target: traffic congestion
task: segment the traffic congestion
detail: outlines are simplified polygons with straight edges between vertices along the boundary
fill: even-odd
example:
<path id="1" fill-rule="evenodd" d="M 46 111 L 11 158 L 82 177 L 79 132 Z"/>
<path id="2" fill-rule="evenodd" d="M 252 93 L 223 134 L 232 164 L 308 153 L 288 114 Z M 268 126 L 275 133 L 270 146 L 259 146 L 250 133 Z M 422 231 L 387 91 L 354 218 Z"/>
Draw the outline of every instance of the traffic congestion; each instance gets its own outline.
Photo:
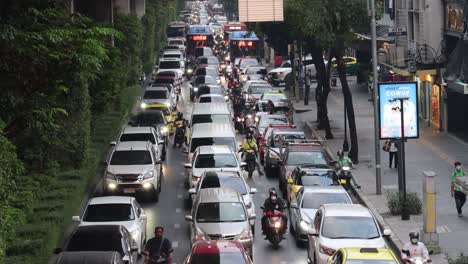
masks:
<path id="1" fill-rule="evenodd" d="M 382 264 L 400 263 L 400 253 L 413 263 L 425 263 L 429 261 L 428 252 L 422 252 L 420 259 L 412 259 L 409 252 L 393 252 L 386 240 L 392 233 L 380 227 L 372 212 L 357 201 L 350 191 L 351 185 L 359 188 L 352 175 L 353 164 L 343 151 L 331 154 L 319 140 L 312 139 L 296 119 L 297 114 L 285 88 L 285 75 L 290 72 L 291 63 L 272 69 L 258 58 L 262 50 L 259 38 L 242 22 L 228 21 L 221 4 L 211 4 L 205 1 L 188 1 L 178 20 L 166 26 L 167 40 L 151 76 L 146 76 L 142 94 L 127 123 L 110 146 L 108 158 L 104 162 L 105 168 L 97 194 L 86 203 L 84 211 L 72 219 L 77 225 L 62 247 L 56 251 L 58 263 L 170 263 L 175 264 L 306 263 L 323 264 L 327 263 Z M 417 251 L 421 249 L 417 235 L 413 234 Z"/>

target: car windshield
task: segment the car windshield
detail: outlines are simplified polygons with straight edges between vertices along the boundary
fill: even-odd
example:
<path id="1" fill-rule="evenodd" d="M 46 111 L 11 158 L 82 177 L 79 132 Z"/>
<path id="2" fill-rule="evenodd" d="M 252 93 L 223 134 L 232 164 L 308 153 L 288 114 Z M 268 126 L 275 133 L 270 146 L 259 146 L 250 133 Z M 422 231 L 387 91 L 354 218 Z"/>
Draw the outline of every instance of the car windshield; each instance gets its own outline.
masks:
<path id="1" fill-rule="evenodd" d="M 213 223 L 220 222 L 241 222 L 246 221 L 246 214 L 243 207 L 242 203 L 238 202 L 230 202 L 228 203 L 202 203 L 198 206 L 196 216 L 197 222 Z"/>
<path id="2" fill-rule="evenodd" d="M 206 114 L 204 115 L 194 115 L 192 119 L 192 126 L 198 123 L 213 123 L 230 124 L 230 116 L 225 114 L 223 115 L 216 115 Z"/>
<path id="3" fill-rule="evenodd" d="M 268 86 L 251 86 L 249 90 L 250 90 L 250 94 L 260 94 L 267 93 L 271 91 L 272 91 L 272 87 Z"/>
<path id="4" fill-rule="evenodd" d="M 322 227 L 322 236 L 331 239 L 372 239 L 379 238 L 380 236 L 378 229 L 372 217 L 345 216 L 330 216 L 325 218 Z"/>
<path id="5" fill-rule="evenodd" d="M 130 133 L 128 134 L 122 134 L 119 140 L 120 142 L 137 141 L 149 141 L 153 144 L 156 144 L 155 138 L 153 134 L 151 133 Z"/>
<path id="6" fill-rule="evenodd" d="M 287 135 L 275 135 L 273 141 L 273 143 L 271 147 L 276 147 L 281 145 L 281 140 L 284 144 L 284 142 L 306 139 L 304 134 L 291 134 Z"/>
<path id="7" fill-rule="evenodd" d="M 206 263 L 213 264 L 245 264 L 246 262 L 244 256 L 239 252 L 232 252 L 234 253 L 229 252 L 229 253 L 206 254 L 195 254 L 191 256 L 191 260 L 190 263 L 193 264 L 208 264 Z"/>
<path id="8" fill-rule="evenodd" d="M 347 262 L 345 263 L 350 264 L 399 264 L 394 260 L 372 260 L 366 259 L 362 260 L 352 259 L 353 260 L 349 259 L 345 261 Z"/>
<path id="9" fill-rule="evenodd" d="M 189 152 L 193 153 L 197 147 L 201 146 L 222 145 L 227 145 L 231 147 L 232 149 L 236 149 L 236 142 L 234 138 L 230 137 L 213 137 L 209 138 L 193 138 L 191 142 L 191 151 Z"/>
<path id="10" fill-rule="evenodd" d="M 327 177 L 327 173 L 322 176 L 305 175 L 298 177 L 296 185 L 306 186 L 329 186 L 333 185 L 333 181 L 331 178 Z"/>
<path id="11" fill-rule="evenodd" d="M 162 84 L 173 84 L 174 82 L 174 78 L 156 78 L 155 83 Z"/>
<path id="12" fill-rule="evenodd" d="M 146 99 L 167 99 L 168 97 L 167 91 L 162 90 L 158 90 L 154 91 L 155 90 L 151 91 L 145 91 L 143 98 Z"/>
<path id="13" fill-rule="evenodd" d="M 219 64 L 219 60 L 215 57 L 210 57 L 208 58 L 208 62 L 207 64 L 211 65 L 215 64 L 213 65 L 217 65 Z"/>
<path id="14" fill-rule="evenodd" d="M 197 48 L 195 51 L 195 56 L 200 57 L 198 56 L 203 56 L 212 55 L 212 50 L 207 48 Z"/>
<path id="15" fill-rule="evenodd" d="M 87 207 L 82 221 L 89 222 L 104 222 L 125 221 L 130 221 L 135 219 L 134 213 L 130 204 L 92 204 Z"/>
<path id="16" fill-rule="evenodd" d="M 118 252 L 123 256 L 123 249 L 120 232 L 110 233 L 105 233 L 103 234 L 99 232 L 95 233 L 87 232 L 83 233 L 79 232 L 73 235 L 68 244 L 65 250 L 68 251 L 114 251 Z"/>
<path id="17" fill-rule="evenodd" d="M 164 124 L 165 120 L 162 112 L 160 111 L 150 112 L 146 111 L 141 113 L 140 113 L 132 118 L 131 121 L 137 125 L 147 125 Z"/>
<path id="18" fill-rule="evenodd" d="M 210 75 L 206 75 L 204 76 L 197 76 L 197 78 L 195 80 L 195 84 L 212 84 L 216 85 L 217 83 L 215 79 L 211 76 Z"/>
<path id="19" fill-rule="evenodd" d="M 164 54 L 163 57 L 166 58 L 179 58 L 182 56 L 179 54 Z"/>
<path id="20" fill-rule="evenodd" d="M 170 40 L 169 43 L 169 45 L 173 46 L 174 45 L 178 45 L 176 46 L 183 45 L 184 45 L 184 42 L 181 40 Z"/>
<path id="21" fill-rule="evenodd" d="M 330 204 L 328 203 L 339 204 L 350 204 L 351 202 L 347 195 L 344 193 L 305 193 L 302 202 L 301 208 L 310 209 L 317 209 L 324 204 Z M 322 178 L 320 177 L 315 177 L 318 178 Z"/>
<path id="22" fill-rule="evenodd" d="M 240 68 L 244 68 L 250 66 L 259 66 L 259 64 L 257 60 L 255 59 L 242 59 L 240 63 Z"/>
<path id="23" fill-rule="evenodd" d="M 215 96 L 209 96 L 205 97 L 200 97 L 199 102 L 200 103 L 224 103 L 225 101 L 223 97 Z"/>
<path id="24" fill-rule="evenodd" d="M 110 165 L 141 165 L 152 164 L 152 159 L 149 151 L 143 150 L 123 150 L 119 151 L 115 151 L 112 156 L 111 158 Z"/>
<path id="25" fill-rule="evenodd" d="M 269 94 L 265 94 L 262 96 L 262 100 L 285 100 L 287 99 L 285 95 L 283 94 L 277 94 L 267 93 Z"/>
<path id="26" fill-rule="evenodd" d="M 180 61 L 161 61 L 159 65 L 159 68 L 162 69 L 176 69 L 180 68 Z"/>
<path id="27" fill-rule="evenodd" d="M 232 154 L 202 154 L 197 156 L 197 158 L 195 162 L 195 168 L 216 168 L 233 167 L 237 167 L 237 162 L 234 155 Z"/>
<path id="28" fill-rule="evenodd" d="M 212 77 L 217 77 L 218 75 L 218 73 L 215 68 L 206 68 L 207 75 L 214 76 Z"/>
<path id="29" fill-rule="evenodd" d="M 292 151 L 294 152 L 290 152 L 289 151 L 287 164 L 290 165 L 315 164 L 322 165 L 327 165 L 327 162 L 322 152 L 305 152 Z"/>
<path id="30" fill-rule="evenodd" d="M 253 67 L 249 67 L 246 72 L 246 74 L 250 75 L 253 74 L 258 74 L 262 75 L 267 74 L 267 70 L 265 68 Z"/>
<path id="31" fill-rule="evenodd" d="M 147 107 L 148 110 L 160 110 L 163 114 L 163 115 L 167 116 L 171 114 L 170 110 L 165 106 L 161 106 L 158 104 L 155 105 L 157 106 L 150 104 Z"/>
<path id="32" fill-rule="evenodd" d="M 259 126 L 260 127 L 264 128 L 271 124 L 287 124 L 288 122 L 287 118 L 285 117 L 269 117 L 265 116 L 260 119 Z"/>
<path id="33" fill-rule="evenodd" d="M 203 178 L 203 182 L 201 184 L 200 189 L 211 188 L 229 188 L 240 193 L 242 195 L 246 195 L 247 193 L 246 185 L 240 176 L 218 177 L 207 176 Z"/>

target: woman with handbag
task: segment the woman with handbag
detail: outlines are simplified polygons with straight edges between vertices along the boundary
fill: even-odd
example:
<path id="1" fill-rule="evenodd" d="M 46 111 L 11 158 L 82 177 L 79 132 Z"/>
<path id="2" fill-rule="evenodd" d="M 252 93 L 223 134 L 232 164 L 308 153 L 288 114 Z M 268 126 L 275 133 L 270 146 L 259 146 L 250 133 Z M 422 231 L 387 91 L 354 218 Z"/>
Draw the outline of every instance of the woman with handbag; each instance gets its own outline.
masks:
<path id="1" fill-rule="evenodd" d="M 386 140 L 384 144 L 383 149 L 384 151 L 389 152 L 389 168 L 393 167 L 392 166 L 393 161 L 394 159 L 395 168 L 399 167 L 398 166 L 398 149 L 396 146 L 395 142 L 391 140 Z"/>

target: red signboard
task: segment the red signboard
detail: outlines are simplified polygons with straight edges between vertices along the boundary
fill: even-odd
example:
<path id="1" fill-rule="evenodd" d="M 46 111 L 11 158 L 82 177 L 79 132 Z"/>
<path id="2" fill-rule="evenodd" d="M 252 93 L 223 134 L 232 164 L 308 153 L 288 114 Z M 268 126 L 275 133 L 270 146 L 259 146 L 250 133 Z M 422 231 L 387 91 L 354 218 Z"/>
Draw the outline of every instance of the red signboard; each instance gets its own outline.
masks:
<path id="1" fill-rule="evenodd" d="M 238 46 L 241 47 L 252 47 L 253 45 L 253 41 L 238 41 Z"/>
<path id="2" fill-rule="evenodd" d="M 196 41 L 205 41 L 207 40 L 207 36 L 205 35 L 196 35 L 198 36 L 193 36 L 193 40 Z"/>

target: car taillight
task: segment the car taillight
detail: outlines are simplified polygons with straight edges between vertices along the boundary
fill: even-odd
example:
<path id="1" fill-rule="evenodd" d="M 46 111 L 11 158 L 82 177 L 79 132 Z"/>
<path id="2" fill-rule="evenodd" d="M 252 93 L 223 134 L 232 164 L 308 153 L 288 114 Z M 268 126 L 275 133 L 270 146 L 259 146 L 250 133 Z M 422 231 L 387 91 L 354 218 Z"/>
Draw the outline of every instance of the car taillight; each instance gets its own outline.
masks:
<path id="1" fill-rule="evenodd" d="M 325 254 L 330 256 L 334 254 L 335 250 L 324 246 L 323 245 L 319 245 L 319 249 L 321 253 Z"/>

